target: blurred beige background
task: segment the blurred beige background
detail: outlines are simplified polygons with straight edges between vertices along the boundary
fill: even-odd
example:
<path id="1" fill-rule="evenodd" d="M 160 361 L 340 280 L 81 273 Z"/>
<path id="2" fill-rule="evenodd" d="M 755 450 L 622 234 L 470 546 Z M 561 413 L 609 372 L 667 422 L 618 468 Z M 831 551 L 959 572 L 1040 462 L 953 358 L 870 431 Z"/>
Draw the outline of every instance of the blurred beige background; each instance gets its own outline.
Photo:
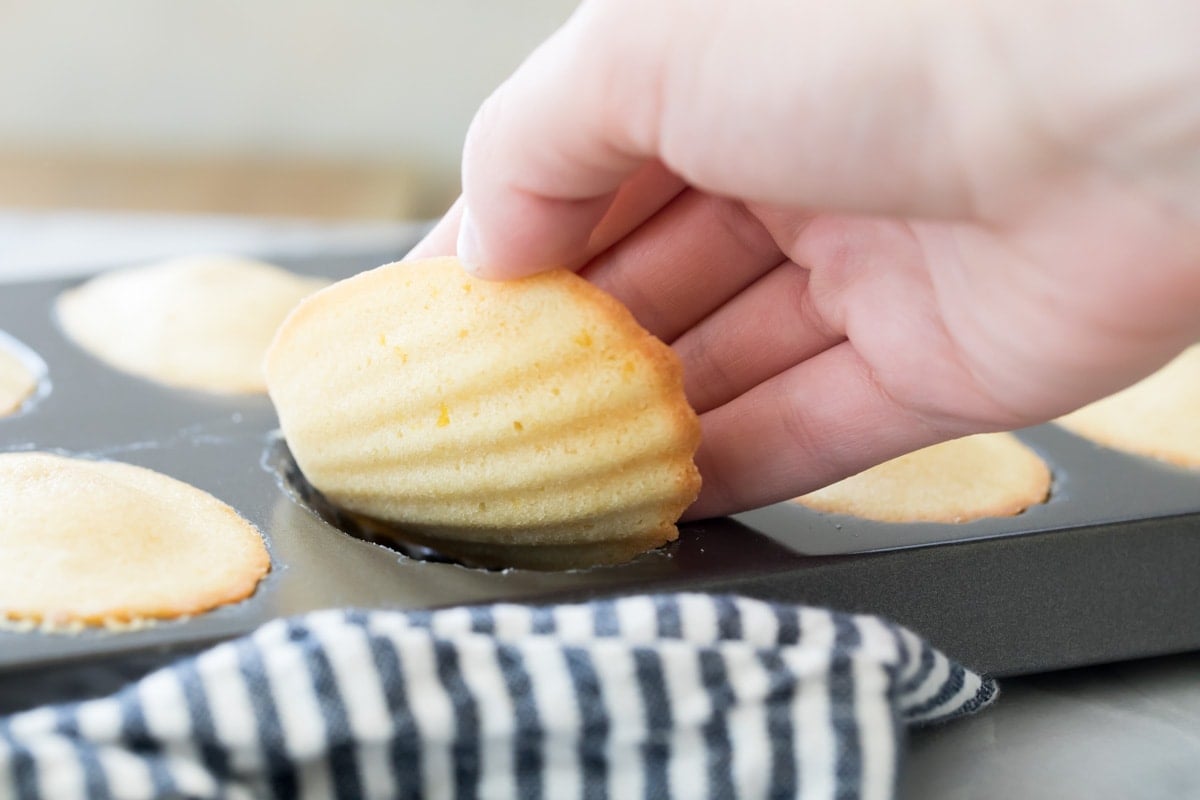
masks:
<path id="1" fill-rule="evenodd" d="M 206 212 L 329 218 L 396 218 L 430 216 L 440 211 L 457 191 L 458 158 L 465 130 L 478 103 L 574 9 L 574 0 L 344 0 L 337 2 L 305 0 L 0 0 L 0 209 L 66 208 Z"/>

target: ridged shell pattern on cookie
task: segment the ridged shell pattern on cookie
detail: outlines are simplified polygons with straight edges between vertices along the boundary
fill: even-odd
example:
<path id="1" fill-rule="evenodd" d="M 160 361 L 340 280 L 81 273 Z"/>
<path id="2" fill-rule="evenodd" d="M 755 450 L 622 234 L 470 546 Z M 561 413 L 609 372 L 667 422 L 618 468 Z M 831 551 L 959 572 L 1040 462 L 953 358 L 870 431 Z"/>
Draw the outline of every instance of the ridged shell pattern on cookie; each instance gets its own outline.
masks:
<path id="1" fill-rule="evenodd" d="M 385 266 L 332 286 L 303 302 L 282 326 L 267 356 L 267 380 L 288 444 L 306 478 L 332 502 L 352 512 L 395 523 L 421 537 L 490 545 L 538 546 L 622 543 L 646 549 L 676 538 L 675 520 L 697 495 L 699 480 L 692 458 L 699 441 L 699 424 L 683 395 L 681 367 L 668 347 L 645 332 L 615 300 L 570 272 L 558 271 L 507 283 L 473 279 L 453 258 Z"/>

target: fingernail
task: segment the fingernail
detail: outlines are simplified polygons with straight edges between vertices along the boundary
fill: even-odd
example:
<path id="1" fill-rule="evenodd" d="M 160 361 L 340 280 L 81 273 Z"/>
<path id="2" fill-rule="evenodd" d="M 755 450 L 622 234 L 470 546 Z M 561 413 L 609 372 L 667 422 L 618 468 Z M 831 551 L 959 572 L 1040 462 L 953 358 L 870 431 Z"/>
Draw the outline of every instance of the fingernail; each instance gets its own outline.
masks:
<path id="1" fill-rule="evenodd" d="M 464 208 L 460 221 L 456 248 L 458 258 L 466 270 L 474 274 L 479 272 L 482 261 L 478 239 L 478 234 L 468 210 Z"/>

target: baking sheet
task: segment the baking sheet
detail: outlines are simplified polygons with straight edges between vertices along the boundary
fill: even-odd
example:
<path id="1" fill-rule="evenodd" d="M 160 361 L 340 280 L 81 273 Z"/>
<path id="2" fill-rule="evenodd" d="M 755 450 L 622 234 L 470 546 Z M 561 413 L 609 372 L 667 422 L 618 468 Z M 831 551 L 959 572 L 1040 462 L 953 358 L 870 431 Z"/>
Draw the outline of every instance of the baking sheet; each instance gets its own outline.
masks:
<path id="1" fill-rule="evenodd" d="M 230 504 L 265 533 L 273 569 L 250 599 L 188 620 L 161 623 L 132 632 L 86 631 L 77 635 L 0 632 L 0 710 L 4 685 L 42 675 L 66 676 L 111 665 L 149 665 L 251 630 L 269 619 L 334 606 L 421 608 L 498 600 L 558 600 L 654 590 L 735 591 L 760 597 L 884 614 L 913 628 L 969 666 L 992 674 L 1008 674 L 1200 648 L 1200 586 L 1200 474 L 1100 448 L 1050 425 L 1018 434 L 1045 458 L 1055 475 L 1051 501 L 1017 517 L 951 525 L 876 523 L 782 504 L 725 519 L 682 526 L 679 542 L 628 564 L 568 572 L 492 571 L 421 561 L 348 536 L 325 522 L 279 479 L 288 459 L 267 397 L 227 397 L 169 388 L 113 371 L 66 340 L 53 318 L 53 298 L 78 280 L 8 285 L 0 289 L 0 329 L 26 345 L 47 368 L 41 393 L 19 416 L 0 419 L 0 451 L 36 449 L 140 464 L 193 484 Z M 393 253 L 367 253 L 274 261 L 299 272 L 340 277 L 393 260 Z"/>

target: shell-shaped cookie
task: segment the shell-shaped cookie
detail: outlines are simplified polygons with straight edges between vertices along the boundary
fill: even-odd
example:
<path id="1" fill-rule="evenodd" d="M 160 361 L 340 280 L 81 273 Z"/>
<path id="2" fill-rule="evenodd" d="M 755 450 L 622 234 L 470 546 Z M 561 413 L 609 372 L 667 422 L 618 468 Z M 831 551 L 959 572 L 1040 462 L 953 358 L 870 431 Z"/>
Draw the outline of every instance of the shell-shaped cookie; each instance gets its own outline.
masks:
<path id="1" fill-rule="evenodd" d="M 692 459 L 699 442 L 699 422 L 683 395 L 681 367 L 671 349 L 642 329 L 616 300 L 572 273 L 557 271 L 510 282 L 487 282 L 468 275 L 454 258 L 388 265 L 331 286 L 302 302 L 281 327 L 265 361 L 268 386 L 290 448 L 304 476 L 334 504 L 363 516 L 392 523 L 417 540 L 480 563 L 547 567 L 622 560 L 676 538 L 675 521 L 697 495 L 700 480 Z M 566 546 L 578 557 L 542 558 Z"/>
<path id="2" fill-rule="evenodd" d="M 0 417 L 17 412 L 36 392 L 41 375 L 33 368 L 16 348 L 21 345 L 0 330 Z"/>
<path id="3" fill-rule="evenodd" d="M 266 390 L 261 368 L 263 355 L 281 321 L 301 299 L 328 284 L 327 280 L 297 275 L 270 264 L 239 257 L 213 255 L 184 257 L 103 274 L 62 294 L 57 303 L 58 318 L 66 334 L 82 348 L 114 368 L 172 386 L 219 393 L 261 393 Z"/>
<path id="4" fill-rule="evenodd" d="M 1045 501 L 1051 490 L 1052 474 L 1039 455 L 1010 433 L 984 433 L 943 442 L 901 456 L 799 498 L 795 502 L 826 513 L 840 513 L 883 522 L 923 522 L 960 523 L 988 517 L 1013 516 Z"/>
<path id="5" fill-rule="evenodd" d="M 1187 467 L 1200 468 L 1200 345 L 1194 345 L 1156 372 L 1133 386 L 1060 418 L 1057 422 L 1068 430 L 1105 446 Z"/>
<path id="6" fill-rule="evenodd" d="M 5 512 L 0 528 L 0 619 L 52 627 L 79 625 L 123 625 L 148 620 L 194 615 L 251 595 L 271 564 L 261 534 L 229 506 L 202 490 L 146 468 L 118 462 L 85 460 L 38 452 L 0 453 L 0 506 Z"/>

